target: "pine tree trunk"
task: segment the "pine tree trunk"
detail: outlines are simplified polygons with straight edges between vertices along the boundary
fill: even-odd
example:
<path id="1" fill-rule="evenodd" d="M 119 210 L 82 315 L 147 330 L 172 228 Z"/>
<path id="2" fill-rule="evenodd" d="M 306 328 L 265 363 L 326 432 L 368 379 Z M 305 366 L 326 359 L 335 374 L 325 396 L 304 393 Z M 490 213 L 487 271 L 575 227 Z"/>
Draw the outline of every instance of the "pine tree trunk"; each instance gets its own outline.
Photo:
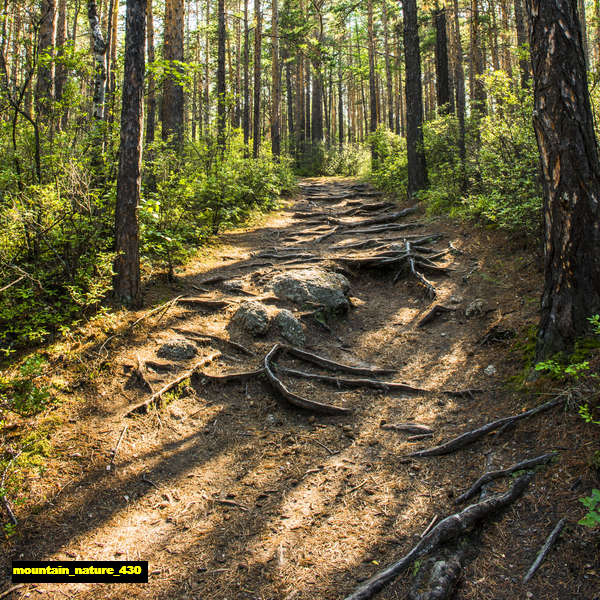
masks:
<path id="1" fill-rule="evenodd" d="M 146 120 L 146 136 L 145 141 L 146 145 L 150 145 L 154 142 L 155 136 L 156 104 L 156 85 L 154 77 L 151 72 L 148 76 L 147 115 Z M 147 24 L 147 49 L 148 63 L 151 64 L 155 62 L 154 36 L 154 22 L 152 0 L 146 0 L 147 4 L 146 20 Z"/>
<path id="2" fill-rule="evenodd" d="M 545 281 L 536 353 L 538 361 L 560 351 L 572 349 L 576 339 L 589 333 L 588 317 L 600 312 L 600 204 L 600 166 L 586 75 L 584 50 L 575 0 L 528 0 L 530 43 L 534 82 L 534 124 L 540 153 L 544 186 L 545 255 Z"/>
<path id="3" fill-rule="evenodd" d="M 527 42 L 527 33 L 526 31 L 522 0 L 514 0 L 514 12 L 515 24 L 517 35 L 517 44 L 519 52 L 519 64 L 521 76 L 521 87 L 524 88 L 528 87 L 530 76 L 530 66 L 524 51 L 524 47 Z"/>
<path id="4" fill-rule="evenodd" d="M 115 214 L 115 249 L 117 253 L 114 268 L 116 274 L 113 283 L 113 288 L 115 300 L 133 308 L 139 307 L 141 303 L 139 252 L 139 230 L 137 214 L 140 199 L 144 77 L 145 63 L 144 49 L 145 39 L 146 0 L 127 0 L 124 78 L 121 120 L 121 138 Z"/>
<path id="5" fill-rule="evenodd" d="M 471 20 L 470 24 L 471 42 L 471 59 L 472 67 L 470 75 L 472 95 L 471 99 L 472 109 L 480 115 L 485 115 L 487 111 L 487 100 L 486 93 L 482 76 L 484 72 L 484 61 L 481 43 L 479 9 L 479 0 L 471 0 Z"/>
<path id="6" fill-rule="evenodd" d="M 161 107 L 162 137 L 164 141 L 170 140 L 175 147 L 183 146 L 184 126 L 184 91 L 176 76 L 165 76 L 163 86 L 163 94 Z M 171 71 L 182 71 L 174 61 L 184 62 L 183 38 L 184 24 L 183 0 L 166 0 L 165 7 L 163 59 L 169 62 Z"/>
<path id="7" fill-rule="evenodd" d="M 260 122 L 261 116 L 260 110 L 261 108 L 261 62 L 262 40 L 262 18 L 260 0 L 255 0 L 255 22 L 254 51 L 254 75 L 253 136 L 253 158 L 259 157 L 261 138 Z"/>
<path id="8" fill-rule="evenodd" d="M 54 96 L 54 78 L 55 74 L 54 61 L 50 60 L 53 56 L 56 34 L 56 23 L 57 19 L 56 6 L 56 0 L 42 0 L 41 7 L 40 22 L 38 36 L 38 64 L 35 96 L 36 108 L 36 112 L 42 122 L 47 122 L 50 116 L 52 100 Z"/>
<path id="9" fill-rule="evenodd" d="M 67 77 L 67 71 L 65 62 L 66 54 L 65 56 L 66 35 L 67 5 L 66 0 L 59 0 L 58 9 L 58 15 L 56 35 L 57 61 L 55 69 L 55 93 L 54 95 L 55 101 L 59 102 L 63 99 L 64 89 Z M 59 119 L 59 128 L 61 127 Z"/>
<path id="10" fill-rule="evenodd" d="M 436 31 L 435 60 L 436 69 L 437 97 L 437 102 L 438 110 L 442 113 L 448 113 L 450 102 L 449 73 L 448 56 L 448 47 L 446 25 L 446 9 L 443 7 L 434 11 L 434 19 Z"/>
<path id="11" fill-rule="evenodd" d="M 271 146 L 273 157 L 279 157 L 281 150 L 281 81 L 279 61 L 279 26 L 278 0 L 272 0 L 272 20 L 271 24 L 272 38 L 272 98 L 271 121 Z"/>
<path id="12" fill-rule="evenodd" d="M 369 132 L 374 133 L 377 129 L 378 120 L 377 117 L 377 91 L 375 69 L 375 47 L 373 25 L 373 5 L 372 0 L 368 0 L 367 11 L 368 52 L 369 72 L 369 112 L 370 116 L 369 123 Z M 373 162 L 378 159 L 375 142 L 371 143 L 371 156 Z"/>
<path id="13" fill-rule="evenodd" d="M 453 0 L 453 16 L 456 53 L 455 78 L 456 86 L 456 113 L 459 127 L 458 138 L 458 145 L 459 157 L 461 165 L 461 190 L 465 191 L 467 182 L 466 179 L 466 144 L 465 140 L 466 136 L 465 125 L 466 99 L 465 81 L 463 65 L 463 51 L 460 30 L 458 0 Z"/>
<path id="14" fill-rule="evenodd" d="M 428 182 L 423 140 L 423 103 L 421 79 L 421 63 L 416 0 L 403 0 L 404 20 L 404 46 L 406 70 L 406 93 L 408 181 L 407 192 L 410 197 L 427 186 Z"/>
<path id="15" fill-rule="evenodd" d="M 509 11 L 507 3 L 507 0 L 501 0 L 500 4 L 501 6 L 501 24 L 502 22 L 501 43 L 502 69 L 506 72 L 510 79 L 512 79 L 512 59 L 510 45 L 509 16 Z"/>
<path id="16" fill-rule="evenodd" d="M 217 0 L 217 19 L 218 23 L 217 34 L 218 39 L 217 60 L 217 144 L 221 157 L 225 150 L 226 122 L 226 82 L 225 63 L 226 41 L 225 8 L 224 0 Z"/>
<path id="17" fill-rule="evenodd" d="M 248 0 L 244 0 L 244 38 L 243 61 L 243 100 L 242 123 L 244 146 L 247 152 L 250 136 L 250 101 L 249 78 L 249 37 L 248 14 Z"/>

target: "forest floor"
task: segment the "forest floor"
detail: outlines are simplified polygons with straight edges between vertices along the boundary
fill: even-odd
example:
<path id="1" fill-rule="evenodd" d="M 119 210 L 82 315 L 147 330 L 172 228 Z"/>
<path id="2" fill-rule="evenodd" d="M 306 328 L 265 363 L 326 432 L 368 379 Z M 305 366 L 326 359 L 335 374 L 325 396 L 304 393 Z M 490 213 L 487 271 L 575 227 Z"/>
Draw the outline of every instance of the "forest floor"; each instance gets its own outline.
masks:
<path id="1" fill-rule="evenodd" d="M 159 344 L 180 335 L 175 328 L 233 339 L 256 354 L 252 358 L 217 340 L 199 347 L 200 358 L 220 349 L 222 354 L 201 370 L 218 374 L 254 369 L 279 339 L 274 332 L 254 339 L 229 324 L 238 303 L 270 294 L 266 283 L 273 273 L 303 265 L 288 257 L 263 259 L 253 255 L 271 248 L 331 257 L 334 245 L 368 238 L 345 230 L 320 241 L 318 237 L 330 229 L 323 212 L 335 218 L 361 203 L 375 203 L 352 178 L 304 179 L 301 194 L 253 226 L 224 234 L 222 242 L 179 271 L 176 283 L 155 282 L 146 289 L 147 307 L 185 295 L 226 301 L 225 308 L 173 303 L 156 312 L 121 313 L 111 321 L 106 316 L 89 324 L 80 337 L 51 350 L 47 378 L 61 382 L 61 403 L 38 419 L 8 424 L 3 433 L 6 444 L 26 426 L 48 441 L 43 473 L 24 481 L 25 501 L 15 507 L 21 524 L 3 546 L 4 574 L 11 560 L 149 560 L 149 584 L 42 584 L 21 586 L 5 596 L 12 583 L 3 575 L 0 598 L 269 600 L 340 600 L 367 578 L 409 551 L 436 515 L 441 518 L 458 510 L 452 501 L 490 467 L 499 468 L 557 449 L 560 459 L 538 470 L 527 492 L 499 517 L 483 524 L 478 542 L 468 555 L 456 597 L 462 600 L 534 598 L 540 600 L 600 598 L 600 562 L 595 535 L 576 523 L 585 513 L 578 499 L 598 485 L 598 474 L 588 464 L 598 446 L 597 432 L 574 412 L 555 408 L 446 456 L 406 459 L 408 453 L 432 446 L 495 419 L 521 412 L 549 398 L 550 389 L 519 385 L 532 326 L 537 322 L 541 278 L 533 255 L 503 235 L 418 211 L 400 222 L 419 222 L 414 230 L 387 232 L 387 245 L 408 235 L 443 234 L 429 245 L 444 252 L 435 263 L 453 270 L 426 275 L 438 294 L 432 301 L 413 277 L 393 283 L 394 271 L 349 267 L 352 307 L 346 316 L 328 319 L 329 331 L 315 319 L 305 319 L 306 349 L 342 363 L 395 369 L 390 379 L 429 389 L 432 393 L 406 393 L 369 389 L 336 389 L 317 382 L 286 379 L 286 385 L 305 397 L 354 410 L 343 416 L 311 415 L 286 404 L 261 376 L 224 384 L 196 376 L 169 395 L 166 405 L 130 419 L 124 414 L 151 394 L 133 375 L 137 362 L 155 361 Z M 569 522 L 560 539 L 529 584 L 521 581 L 548 534 L 562 516 Z M 409 434 L 380 428 L 382 423 L 416 422 L 434 429 L 433 437 L 411 442 Z M 197 358 L 179 363 L 179 372 L 148 370 L 145 376 L 154 391 L 191 366 Z M 375 597 L 388 600 L 405 598 L 410 584 L 410 570 Z M 418 323 L 435 303 L 455 309 L 419 328 Z M 460 399 L 441 392 L 467 388 L 483 390 Z M 484 338 L 493 326 L 513 339 Z M 467 319 L 465 309 L 478 299 L 480 308 Z M 510 477 L 491 486 L 497 492 L 508 488 Z M 229 279 L 242 279 L 243 290 L 226 285 Z M 111 468 L 111 457 L 126 424 L 126 429 Z M 298 311 L 290 303 L 278 302 L 278 306 Z"/>

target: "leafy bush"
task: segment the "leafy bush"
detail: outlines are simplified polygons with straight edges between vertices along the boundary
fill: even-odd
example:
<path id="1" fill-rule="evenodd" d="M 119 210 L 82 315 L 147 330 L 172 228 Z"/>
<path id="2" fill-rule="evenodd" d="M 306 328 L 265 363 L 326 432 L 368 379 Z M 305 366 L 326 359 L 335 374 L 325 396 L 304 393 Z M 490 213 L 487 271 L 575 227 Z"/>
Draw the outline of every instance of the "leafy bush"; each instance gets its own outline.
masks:
<path id="1" fill-rule="evenodd" d="M 542 201 L 542 192 L 538 179 L 538 149 L 531 121 L 532 99 L 529 92 L 515 91 L 504 72 L 496 72 L 484 78 L 488 95 L 497 108 L 495 112 L 483 118 L 473 118 L 466 122 L 467 159 L 463 169 L 458 156 L 458 123 L 455 115 L 444 115 L 425 123 L 423 127 L 424 145 L 430 186 L 419 195 L 427 204 L 428 210 L 435 213 L 445 213 L 466 218 L 478 218 L 485 224 L 523 235 L 533 241 L 539 238 Z M 370 136 L 370 142 L 377 152 L 378 160 L 373 166 L 370 177 L 374 184 L 389 193 L 402 197 L 406 195 L 407 179 L 407 165 L 405 140 L 388 131 L 380 130 Z M 463 179 L 468 183 L 463 193 Z"/>
<path id="2" fill-rule="evenodd" d="M 596 489 L 593 489 L 590 497 L 583 497 L 578 500 L 588 509 L 587 513 L 578 523 L 589 528 L 600 528 L 600 490 Z"/>

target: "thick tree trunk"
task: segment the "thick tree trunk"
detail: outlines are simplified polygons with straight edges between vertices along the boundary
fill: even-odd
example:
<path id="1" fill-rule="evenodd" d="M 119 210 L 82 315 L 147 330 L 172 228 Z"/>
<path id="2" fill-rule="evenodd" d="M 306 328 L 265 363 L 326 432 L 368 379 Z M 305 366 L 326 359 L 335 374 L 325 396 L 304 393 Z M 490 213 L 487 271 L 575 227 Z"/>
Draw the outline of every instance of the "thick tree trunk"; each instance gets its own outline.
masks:
<path id="1" fill-rule="evenodd" d="M 253 136 L 253 158 L 259 157 L 261 138 L 260 122 L 261 114 L 261 62 L 262 40 L 262 15 L 261 11 L 260 0 L 255 0 L 255 22 L 254 51 L 254 75 Z"/>
<path id="2" fill-rule="evenodd" d="M 67 70 L 65 62 L 66 57 L 65 53 L 66 37 L 67 4 L 65 0 L 59 0 L 58 9 L 58 15 L 56 35 L 57 61 L 55 69 L 55 93 L 54 98 L 58 103 L 63 99 L 64 89 L 67 78 Z"/>
<path id="3" fill-rule="evenodd" d="M 184 89 L 175 76 L 165 76 L 163 86 L 163 93 L 161 109 L 162 133 L 163 141 L 171 140 L 175 147 L 183 146 L 184 126 Z M 183 0 L 166 0 L 165 9 L 163 59 L 167 61 L 172 71 L 179 71 L 180 69 L 174 61 L 184 62 L 183 39 L 184 23 Z"/>
<path id="4" fill-rule="evenodd" d="M 407 128 L 408 192 L 409 197 L 426 187 L 428 182 L 423 140 L 423 104 L 421 78 L 421 65 L 416 0 L 403 0 L 404 20 L 404 46 L 406 70 L 406 94 Z"/>
<path id="5" fill-rule="evenodd" d="M 536 353 L 538 361 L 560 351 L 572 349 L 575 339 L 590 332 L 587 317 L 600 312 L 600 166 L 586 75 L 584 51 L 575 0 L 528 0 L 531 57 L 534 77 L 534 124 L 540 153 L 544 185 L 545 258 L 545 281 Z"/>
<path id="6" fill-rule="evenodd" d="M 448 47 L 446 25 L 446 9 L 443 7 L 434 11 L 434 19 L 436 31 L 435 60 L 436 69 L 437 101 L 438 110 L 442 113 L 447 113 L 449 109 L 450 101 L 449 72 L 448 57 Z"/>
<path id="7" fill-rule="evenodd" d="M 226 80 L 225 63 L 226 41 L 225 8 L 225 4 L 224 0 L 218 0 L 217 5 L 217 19 L 218 23 L 217 34 L 218 39 L 217 60 L 217 142 L 221 156 L 224 154 L 225 147 L 226 125 Z"/>
<path id="8" fill-rule="evenodd" d="M 54 96 L 54 82 L 55 70 L 53 56 L 55 43 L 57 14 L 56 9 L 56 0 L 42 0 L 39 30 L 38 35 L 38 64 L 35 96 L 36 108 L 36 112 L 42 122 L 46 122 L 50 116 L 52 100 Z"/>
<path id="9" fill-rule="evenodd" d="M 141 303 L 139 252 L 139 230 L 137 214 L 140 197 L 144 78 L 145 60 L 144 52 L 145 36 L 146 0 L 127 0 L 124 78 L 121 120 L 121 139 L 115 215 L 115 249 L 117 253 L 114 268 L 116 274 L 113 283 L 115 301 L 137 308 Z"/>
<path id="10" fill-rule="evenodd" d="M 272 38 L 272 98 L 271 121 L 271 147 L 273 156 L 279 157 L 281 150 L 281 81 L 279 61 L 279 31 L 278 27 L 279 21 L 278 4 L 278 0 L 272 0 L 272 20 L 271 24 Z"/>
<path id="11" fill-rule="evenodd" d="M 580 22 L 582 38 L 582 44 L 584 53 L 586 72 L 589 68 L 589 46 L 588 42 L 587 21 L 585 6 L 585 0 L 578 0 L 578 14 Z"/>

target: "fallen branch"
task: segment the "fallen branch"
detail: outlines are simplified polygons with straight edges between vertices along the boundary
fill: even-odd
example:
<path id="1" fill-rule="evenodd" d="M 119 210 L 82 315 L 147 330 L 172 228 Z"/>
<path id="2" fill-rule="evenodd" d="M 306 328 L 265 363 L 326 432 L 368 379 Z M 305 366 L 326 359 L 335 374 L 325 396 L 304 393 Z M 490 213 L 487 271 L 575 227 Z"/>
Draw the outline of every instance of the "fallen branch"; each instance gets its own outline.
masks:
<path id="1" fill-rule="evenodd" d="M 529 582 L 543 561 L 553 545 L 558 538 L 566 522 L 565 518 L 562 518 L 554 528 L 539 552 L 534 562 L 523 579 L 524 584 L 525 583 Z"/>
<path id="2" fill-rule="evenodd" d="M 324 404 L 304 398 L 288 390 L 284 384 L 278 379 L 274 373 L 272 362 L 276 357 L 285 347 L 277 343 L 265 357 L 264 362 L 264 368 L 266 376 L 273 387 L 292 405 L 315 412 L 323 414 L 338 415 L 352 413 L 350 409 Z"/>
<path id="3" fill-rule="evenodd" d="M 210 355 L 200 360 L 189 370 L 185 372 L 164 386 L 159 390 L 153 394 L 145 401 L 131 408 L 125 415 L 126 417 L 130 417 L 135 414 L 146 413 L 150 407 L 161 402 L 163 395 L 175 387 L 183 381 L 191 377 L 195 372 L 208 364 L 220 356 L 221 356 L 221 352 L 215 352 Z"/>
<path id="4" fill-rule="evenodd" d="M 111 452 L 111 459 L 109 465 L 107 465 L 107 470 L 111 470 L 114 465 L 115 460 L 123 439 L 128 428 L 128 424 L 126 424 L 122 430 L 115 447 Z"/>
<path id="5" fill-rule="evenodd" d="M 517 463 L 505 469 L 487 472 L 482 476 L 464 493 L 455 500 L 454 504 L 459 504 L 469 499 L 488 483 L 494 480 L 511 474 L 518 471 L 530 469 L 541 464 L 546 464 L 556 456 L 556 452 L 553 452 Z"/>
<path id="6" fill-rule="evenodd" d="M 393 424 L 381 423 L 380 426 L 381 429 L 388 430 L 411 433 L 420 434 L 433 434 L 433 430 L 429 427 L 421 424 L 413 423 L 401 423 Z"/>
<path id="7" fill-rule="evenodd" d="M 446 517 L 415 545 L 411 551 L 402 558 L 363 583 L 344 600 L 368 600 L 394 579 L 420 557 L 429 553 L 444 543 L 462 536 L 481 521 L 496 513 L 509 505 L 521 496 L 531 481 L 532 474 L 526 474 L 515 481 L 512 487 L 504 494 L 492 496 L 478 503 L 470 505 L 458 513 Z"/>
<path id="8" fill-rule="evenodd" d="M 530 417 L 564 403 L 565 399 L 560 397 L 520 414 L 502 418 L 487 424 L 479 428 L 467 432 L 441 445 L 428 449 L 418 451 L 408 455 L 410 457 L 423 457 L 444 455 L 453 452 L 474 442 L 489 433 L 504 426 L 511 425 L 523 419 Z"/>

